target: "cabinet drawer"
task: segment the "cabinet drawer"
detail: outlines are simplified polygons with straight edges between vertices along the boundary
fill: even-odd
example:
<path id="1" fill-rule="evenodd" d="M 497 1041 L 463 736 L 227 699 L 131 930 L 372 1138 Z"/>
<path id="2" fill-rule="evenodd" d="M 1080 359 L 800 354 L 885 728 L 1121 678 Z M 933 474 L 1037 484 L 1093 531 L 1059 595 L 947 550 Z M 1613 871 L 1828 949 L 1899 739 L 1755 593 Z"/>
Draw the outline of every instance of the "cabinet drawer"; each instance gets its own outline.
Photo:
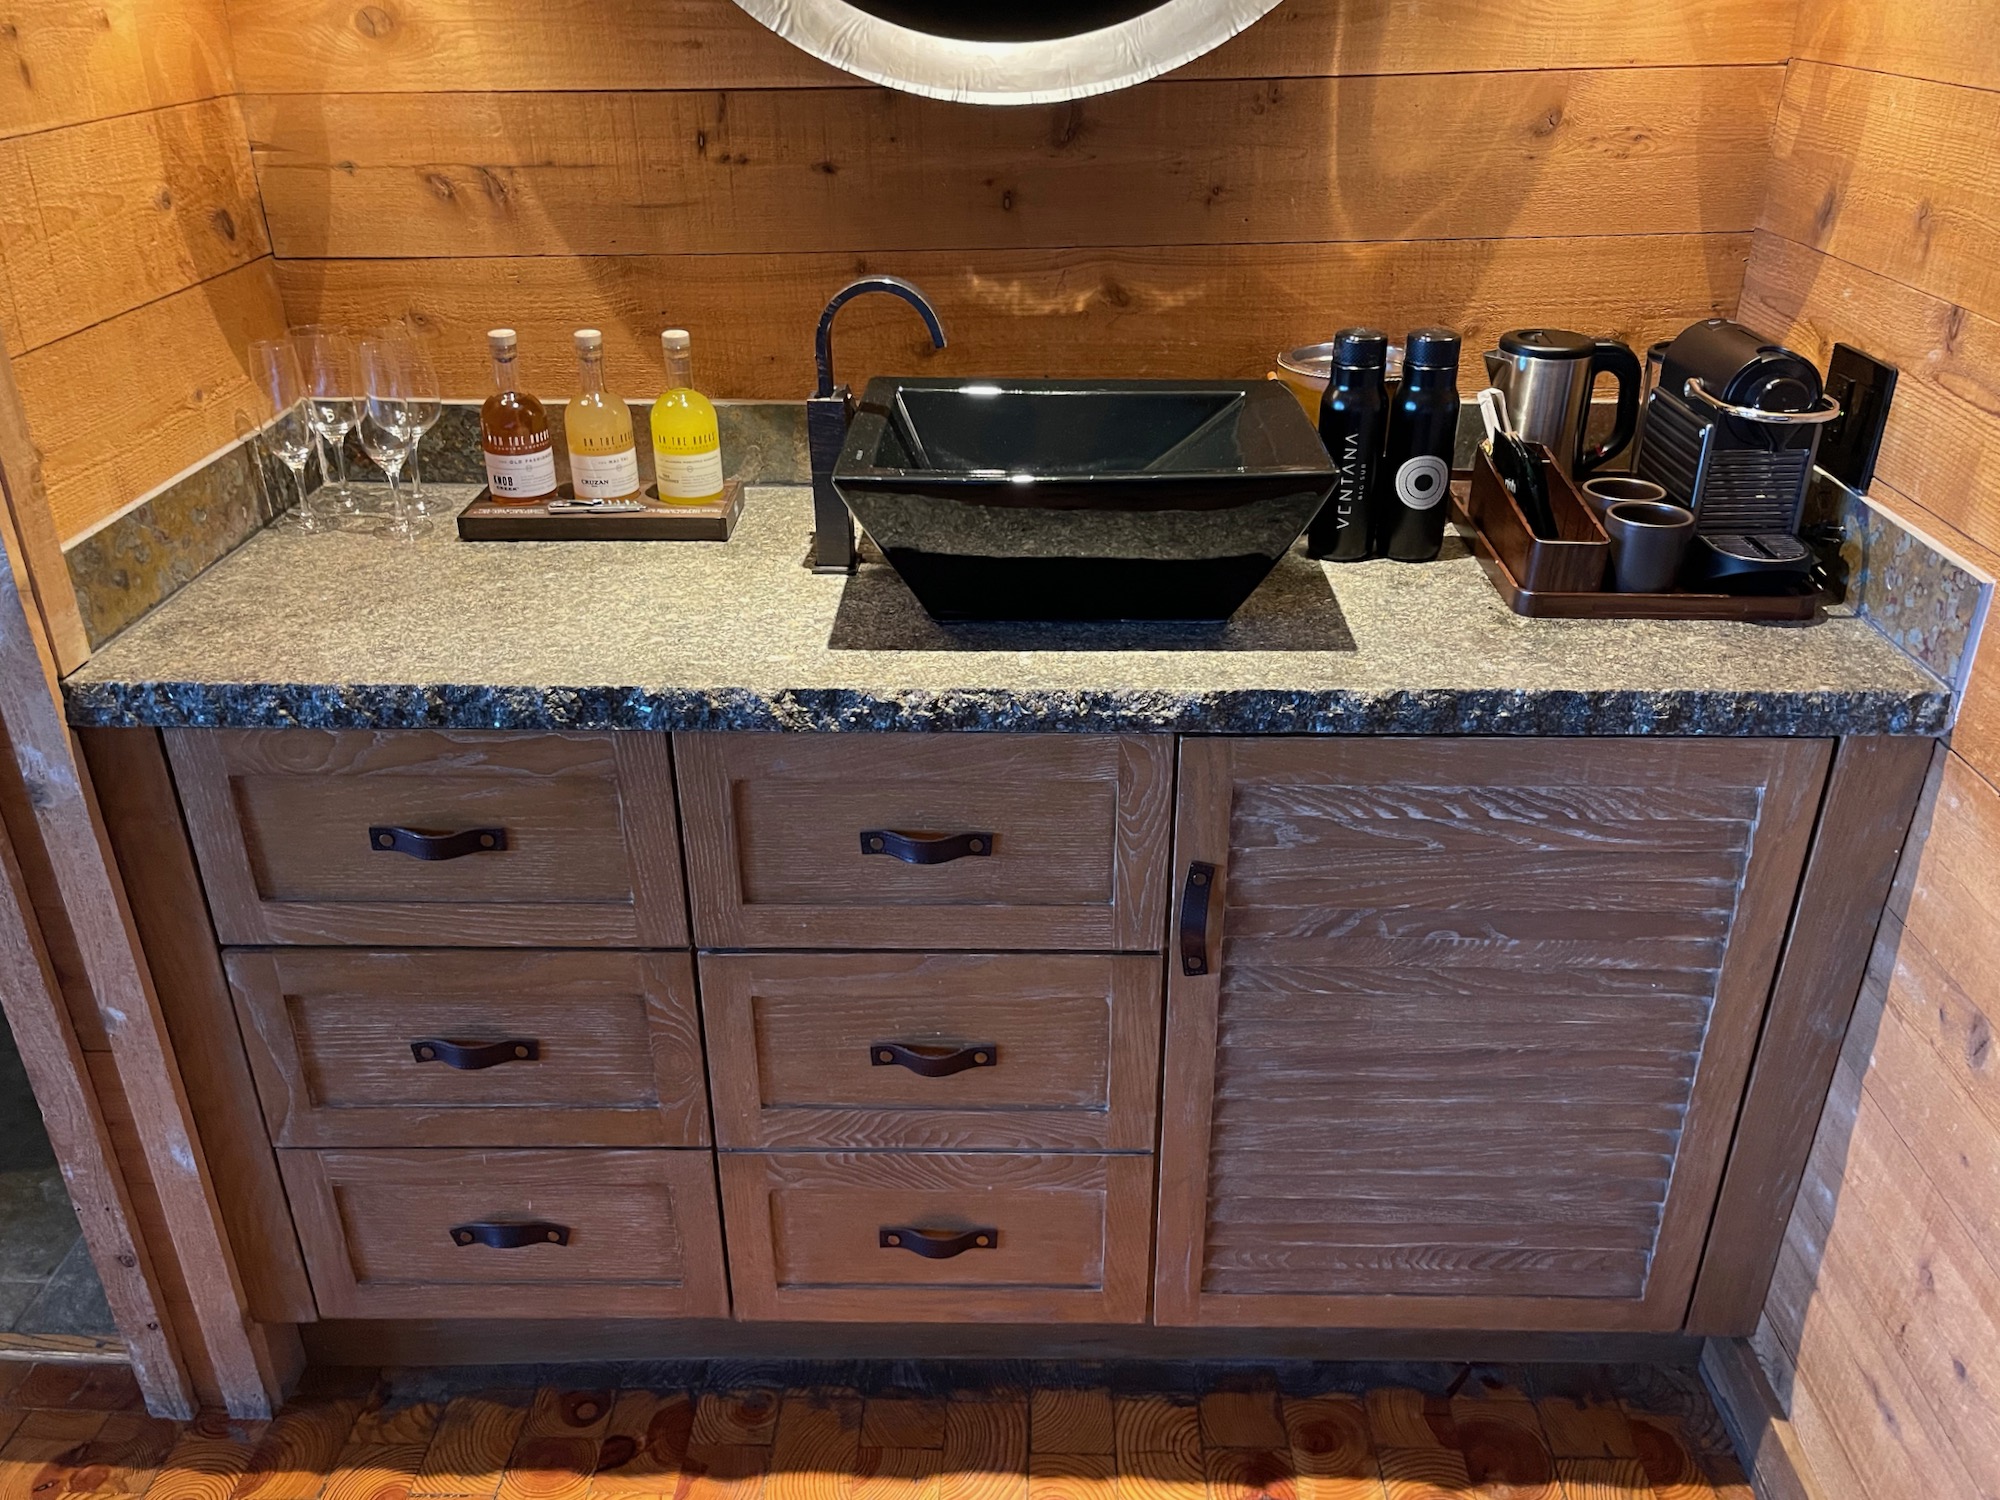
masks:
<path id="1" fill-rule="evenodd" d="M 854 1148 L 1151 1151 L 1157 1091 L 1162 977 L 1157 957 L 1121 955 L 704 954 L 700 963 L 718 1141 L 725 1148 Z"/>
<path id="2" fill-rule="evenodd" d="M 664 736 L 639 734 L 450 734 L 414 731 L 170 730 L 165 735 L 219 936 L 227 944 L 315 943 L 432 946 L 680 946 L 686 943 L 668 743 Z"/>
<path id="3" fill-rule="evenodd" d="M 571 951 L 554 953 L 273 949 L 229 953 L 225 963 L 272 1139 L 281 1146 L 638 1146 L 707 1145 L 702 1056 L 689 955 Z"/>
<path id="4" fill-rule="evenodd" d="M 884 1322 L 975 1321 L 1126 1323 L 1145 1319 L 1153 1159 L 1143 1156 L 1038 1156 L 995 1154 L 741 1154 L 720 1157 L 729 1231 L 732 1282 L 739 1316 L 749 1319 L 859 1320 Z"/>
<path id="5" fill-rule="evenodd" d="M 1170 740 L 1145 736 L 849 736 L 702 734 L 676 736 L 697 939 L 703 947 L 938 948 L 1159 949 L 1162 939 L 1172 772 Z"/>
<path id="6" fill-rule="evenodd" d="M 277 1153 L 322 1317 L 724 1317 L 728 1307 L 711 1155 L 692 1151 L 284 1151 Z"/>

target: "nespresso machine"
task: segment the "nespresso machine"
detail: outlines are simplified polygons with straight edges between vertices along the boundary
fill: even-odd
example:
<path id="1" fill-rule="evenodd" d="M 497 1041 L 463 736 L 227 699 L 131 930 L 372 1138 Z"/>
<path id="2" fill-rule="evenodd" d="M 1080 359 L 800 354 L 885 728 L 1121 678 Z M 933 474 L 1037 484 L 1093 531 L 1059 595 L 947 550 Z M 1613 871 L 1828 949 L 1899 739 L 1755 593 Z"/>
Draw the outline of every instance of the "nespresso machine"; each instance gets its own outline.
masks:
<path id="1" fill-rule="evenodd" d="M 1820 374 L 1809 360 L 1730 320 L 1710 319 L 1684 330 L 1665 350 L 1658 384 L 1649 397 L 1635 471 L 1695 514 L 1697 528 L 1684 573 L 1687 585 L 1725 592 L 1788 592 L 1806 586 L 1814 554 L 1796 535 L 1823 426 L 1839 415 L 1839 405 L 1825 395 Z"/>

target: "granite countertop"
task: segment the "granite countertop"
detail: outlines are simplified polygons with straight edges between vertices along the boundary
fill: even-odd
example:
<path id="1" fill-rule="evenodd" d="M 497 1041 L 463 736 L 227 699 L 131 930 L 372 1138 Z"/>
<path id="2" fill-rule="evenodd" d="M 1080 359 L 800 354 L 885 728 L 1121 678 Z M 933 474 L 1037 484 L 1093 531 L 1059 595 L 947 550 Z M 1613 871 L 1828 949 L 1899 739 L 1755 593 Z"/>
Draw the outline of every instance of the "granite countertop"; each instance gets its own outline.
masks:
<path id="1" fill-rule="evenodd" d="M 459 543 L 446 523 L 411 544 L 358 533 L 263 532 L 110 643 L 65 683 L 70 719 L 77 726 L 148 726 L 899 730 L 1113 730 L 1370 734 L 1942 734 L 1949 719 L 1949 691 L 1859 618 L 1833 617 L 1805 627 L 1645 622 L 1526 621 L 1510 614 L 1456 538 L 1436 565 L 1321 565 L 1294 553 L 1229 626 L 936 626 L 879 561 L 851 579 L 815 576 L 802 566 L 811 513 L 809 490 L 753 488 L 731 543 Z"/>

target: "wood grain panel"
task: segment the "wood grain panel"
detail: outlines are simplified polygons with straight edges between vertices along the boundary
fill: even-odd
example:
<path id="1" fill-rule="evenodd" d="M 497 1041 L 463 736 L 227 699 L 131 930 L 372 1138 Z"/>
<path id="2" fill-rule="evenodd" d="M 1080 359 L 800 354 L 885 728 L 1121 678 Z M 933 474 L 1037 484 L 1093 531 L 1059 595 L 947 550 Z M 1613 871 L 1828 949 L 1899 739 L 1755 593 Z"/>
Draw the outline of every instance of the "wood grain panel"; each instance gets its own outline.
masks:
<path id="1" fill-rule="evenodd" d="M 89 5 L 71 0 L 22 0 L 8 9 L 7 30 L 0 34 L 0 136 L 9 136 L 230 94 L 233 90 L 230 38 L 223 0 L 101 0 Z"/>
<path id="2" fill-rule="evenodd" d="M 982 112 L 885 89 L 715 92 L 258 95 L 246 106 L 277 253 L 285 258 L 870 251 L 1535 236 L 1748 231 L 1756 224 L 1779 68 L 1680 68 L 1292 81 L 1160 82 L 1073 104 Z M 1518 186 L 1504 195 L 1492 191 L 1499 171 Z"/>
<path id="3" fill-rule="evenodd" d="M 144 494 L 237 437 L 237 414 L 255 409 L 245 366 L 250 341 L 282 334 L 286 323 L 270 258 L 260 258 L 219 276 L 23 354 L 14 363 L 32 435 L 42 452 L 45 487 L 59 536 L 71 541 Z"/>
<path id="4" fill-rule="evenodd" d="M 2000 546 L 2000 322 L 1779 236 L 1758 234 L 1740 315 L 1753 327 L 1824 363 L 1835 340 L 1847 341 L 1899 366 L 1902 372 L 1877 467 L 1879 480 L 1983 544 Z"/>
<path id="5" fill-rule="evenodd" d="M 237 0 L 230 8 L 238 77 L 245 92 L 395 91 L 638 88 L 773 88 L 860 83 L 784 43 L 725 0 L 678 0 L 673 6 L 610 8 L 569 0 L 550 5 L 518 0 L 417 0 L 356 10 L 333 0 Z M 1194 76 L 1247 78 L 1333 74 L 1413 74 L 1562 67 L 1677 66 L 1694 57 L 1713 63 L 1780 63 L 1789 56 L 1793 18 L 1788 8 L 1742 0 L 1669 0 L 1645 7 L 1590 0 L 1295 0 L 1184 72 Z"/>
<path id="6" fill-rule="evenodd" d="M 1993 139 L 2000 134 L 2000 93 L 1904 78 L 1879 72 L 1801 62 L 1790 67 L 1774 134 L 1771 191 L 1762 227 L 1995 319 L 2000 316 L 2000 186 L 1987 169 Z"/>
<path id="7" fill-rule="evenodd" d="M 1301 342 L 1300 308 L 1328 327 L 1360 321 L 1399 329 L 1440 320 L 1463 331 L 1468 349 L 1537 317 L 1613 334 L 1640 348 L 1702 317 L 1735 311 L 1749 242 L 1739 234 L 1398 243 L 901 253 L 887 259 L 846 254 L 502 259 L 282 261 L 279 276 L 293 321 L 329 321 L 359 327 L 407 317 L 441 335 L 444 380 L 456 389 L 480 390 L 487 379 L 482 332 L 500 322 L 520 329 L 524 381 L 543 390 L 568 389 L 570 332 L 585 321 L 605 330 L 608 377 L 617 388 L 640 392 L 657 386 L 657 330 L 666 323 L 689 327 L 702 351 L 704 379 L 717 396 L 799 399 L 812 385 L 810 332 L 829 294 L 861 270 L 892 271 L 916 281 L 934 302 L 953 339 L 937 354 L 907 309 L 854 305 L 841 318 L 840 369 L 848 376 L 888 372 L 930 375 L 1261 377 L 1278 351 Z"/>
<path id="8" fill-rule="evenodd" d="M 687 858 L 698 939 L 704 947 L 1069 948 L 1156 950 L 1162 940 L 1172 782 L 1171 741 L 1155 736 L 868 737 L 694 734 L 676 736 L 679 788 L 687 824 Z M 917 834 L 984 833 L 992 838 L 990 854 L 916 866 L 862 851 L 859 834 L 873 828 Z"/>
<path id="9" fill-rule="evenodd" d="M 1901 76 L 1932 79 L 1990 89 L 2000 87 L 2000 16 L 1983 0 L 1908 0 L 1892 6 L 1863 3 L 1859 0 L 1803 0 L 1799 12 L 1793 56 Z"/>
<path id="10" fill-rule="evenodd" d="M 711 1156 L 692 1151 L 283 1151 L 279 1153 L 322 1315 L 332 1317 L 536 1315 L 543 1317 L 726 1317 L 728 1307 Z M 456 1244 L 449 1231 L 458 1223 L 549 1219 L 571 1229 L 570 1243 L 505 1250 Z"/>
<path id="11" fill-rule="evenodd" d="M 984 1321 L 1130 1323 L 1144 1320 L 1153 1164 L 1150 1156 L 1069 1156 L 935 1153 L 781 1154 L 725 1153 L 720 1160 L 736 1307 L 740 1317 L 891 1322 Z M 996 1245 L 938 1261 L 879 1244 L 881 1227 L 913 1227 L 959 1230 L 981 1227 L 996 1231 Z"/>
<path id="12" fill-rule="evenodd" d="M 1160 1049 L 1160 961 L 1152 956 L 796 955 L 702 955 L 702 994 L 719 1145 L 725 1149 L 854 1148 L 1151 1151 L 1154 1140 Z M 993 1062 L 940 1079 L 875 1062 L 875 1045 L 885 1041 L 917 1046 L 986 1047 Z"/>
<path id="13" fill-rule="evenodd" d="M 1222 908 L 1209 917 L 1215 976 L 1192 978 L 1171 967 L 1157 1317 L 1161 1321 L 1387 1323 L 1678 1327 L 1825 770 L 1824 743 L 1381 742 L 1370 746 L 1214 740 L 1183 743 L 1176 858 L 1218 864 Z M 1649 839 L 1731 865 L 1735 875 L 1670 924 L 1630 931 L 1630 903 L 1600 914 L 1594 897 L 1622 878 L 1590 867 L 1597 849 L 1617 868 Z M 1512 875 L 1505 905 L 1466 905 L 1461 860 L 1495 846 L 1551 860 L 1550 871 Z M 1371 892 L 1372 870 L 1398 861 L 1437 880 L 1391 904 Z M 1668 982 L 1645 990 L 1599 981 L 1636 967 Z M 1447 988 L 1403 977 L 1442 969 L 1458 982 Z M 1571 995 L 1585 1002 L 1575 1026 L 1561 1012 Z M 1506 977 L 1490 998 L 1479 983 L 1490 970 Z M 1600 1023 L 1623 1012 L 1622 1035 Z"/>
<path id="14" fill-rule="evenodd" d="M 14 316 L 6 331 L 10 348 L 19 350 L 44 344 L 254 260 L 270 250 L 237 101 L 227 98 L 82 124 L 0 143 L 0 258 L 13 294 Z"/>
<path id="15" fill-rule="evenodd" d="M 691 960 L 686 954 L 421 952 L 262 950 L 230 953 L 227 966 L 272 1136 L 282 1146 L 704 1146 L 708 1141 L 702 1050 Z M 520 1037 L 535 1043 L 536 1058 L 468 1072 L 414 1058 L 411 1044 L 426 1037 L 473 1043 Z"/>
<path id="16" fill-rule="evenodd" d="M 166 739 L 219 932 L 224 943 L 364 943 L 463 946 L 679 946 L 686 938 L 668 743 L 658 735 L 175 730 Z M 433 862 L 374 848 L 368 830 L 380 824 L 437 833 L 492 826 L 506 830 L 506 848 Z"/>

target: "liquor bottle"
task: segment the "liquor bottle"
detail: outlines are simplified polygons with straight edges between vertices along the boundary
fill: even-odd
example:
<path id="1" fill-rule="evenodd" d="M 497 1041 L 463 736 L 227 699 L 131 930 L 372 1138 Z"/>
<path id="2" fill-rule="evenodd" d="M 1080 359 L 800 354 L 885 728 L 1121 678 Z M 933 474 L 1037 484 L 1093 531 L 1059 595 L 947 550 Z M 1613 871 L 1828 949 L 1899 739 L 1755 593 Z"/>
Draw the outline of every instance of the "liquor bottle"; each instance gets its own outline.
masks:
<path id="1" fill-rule="evenodd" d="M 669 386 L 652 407 L 651 428 L 660 500 L 677 504 L 710 504 L 719 501 L 724 485 L 717 418 L 712 403 L 692 387 L 690 334 L 682 329 L 666 329 L 661 335 Z"/>
<path id="2" fill-rule="evenodd" d="M 1373 492 L 1382 457 L 1388 403 L 1385 382 L 1388 340 L 1380 330 L 1350 327 L 1336 334 L 1328 383 L 1320 407 L 1318 431 L 1337 472 L 1335 487 L 1307 530 L 1307 551 L 1310 558 L 1352 562 L 1367 559 L 1373 548 Z"/>
<path id="3" fill-rule="evenodd" d="M 579 369 L 579 395 L 569 403 L 566 415 L 566 436 L 575 495 L 580 499 L 619 500 L 636 496 L 641 488 L 630 409 L 623 400 L 606 394 L 603 376 L 603 336 L 598 329 L 580 329 L 573 334 Z"/>
<path id="4" fill-rule="evenodd" d="M 1391 559 L 1409 562 L 1433 561 L 1440 551 L 1448 510 L 1447 504 L 1459 409 L 1457 378 L 1461 344 L 1458 334 L 1442 327 L 1413 330 L 1406 344 L 1401 388 L 1389 411 L 1384 458 L 1376 483 L 1375 513 L 1381 539 L 1377 550 Z"/>
<path id="5" fill-rule="evenodd" d="M 520 389 L 516 373 L 517 337 L 513 329 L 495 329 L 488 334 L 496 391 L 481 406 L 480 433 L 491 499 L 504 504 L 542 503 L 557 492 L 557 474 L 550 426 L 543 403 Z"/>

